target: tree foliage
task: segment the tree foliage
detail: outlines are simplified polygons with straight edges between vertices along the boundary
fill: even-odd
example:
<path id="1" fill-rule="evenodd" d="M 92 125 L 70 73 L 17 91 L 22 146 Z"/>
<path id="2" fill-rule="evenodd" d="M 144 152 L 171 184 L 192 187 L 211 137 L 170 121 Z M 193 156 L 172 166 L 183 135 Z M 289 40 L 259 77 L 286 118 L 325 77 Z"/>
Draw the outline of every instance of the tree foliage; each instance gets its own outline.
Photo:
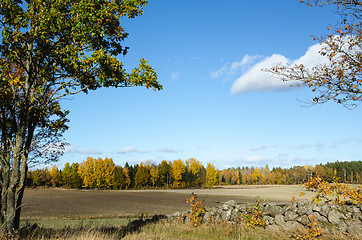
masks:
<path id="1" fill-rule="evenodd" d="M 163 161 L 156 166 L 155 164 L 143 163 L 131 167 L 128 163 L 123 167 L 115 165 L 111 158 L 101 159 L 94 159 L 89 157 L 80 164 L 76 163 L 66 163 L 61 171 L 55 165 L 50 168 L 29 171 L 26 184 L 30 187 L 41 187 L 39 186 L 51 187 L 56 186 L 68 188 L 91 188 L 106 189 L 153 188 L 157 187 L 162 188 L 181 188 L 197 186 L 196 183 L 186 182 L 185 174 L 188 160 L 185 161 L 179 160 L 171 162 Z M 337 162 L 321 164 L 314 166 L 309 165 L 305 166 L 294 166 L 288 169 L 278 167 L 271 170 L 267 167 L 261 168 L 251 168 L 247 167 L 237 168 L 230 168 L 226 170 L 217 170 L 214 165 L 207 163 L 205 178 L 202 178 L 201 186 L 211 187 L 216 185 L 257 184 L 297 184 L 306 183 L 317 176 L 322 181 L 332 183 L 337 179 L 345 183 L 362 184 L 362 161 L 348 162 Z M 165 182 L 161 182 L 160 173 L 162 169 L 180 169 L 181 175 L 176 180 L 172 174 L 170 180 L 170 186 Z M 104 169 L 104 162 L 113 170 L 105 174 L 107 170 L 103 173 L 95 168 Z M 136 173 L 133 177 L 129 169 L 136 169 Z M 130 185 L 132 181 L 135 182 L 135 186 Z M 97 186 L 97 182 L 104 184 Z"/>
<path id="2" fill-rule="evenodd" d="M 172 187 L 174 188 L 178 188 L 182 187 L 182 182 L 185 172 L 185 166 L 182 160 L 180 159 L 176 160 L 174 160 L 172 164 L 171 171 L 171 175 L 173 179 L 173 182 Z"/>
<path id="3" fill-rule="evenodd" d="M 157 76 L 154 69 L 142 58 L 138 67 L 128 72 L 124 68 L 123 64 L 118 58 L 128 52 L 128 46 L 123 46 L 123 42 L 129 35 L 121 25 L 121 21 L 123 17 L 133 18 L 144 13 L 142 7 L 146 4 L 147 0 L 104 0 L 100 1 L 86 0 L 64 0 L 60 1 L 48 0 L 2 0 L 0 4 L 0 23 L 1 29 L 0 52 L 0 137 L 1 184 L 0 221 L 1 230 L 11 231 L 19 227 L 21 203 L 29 160 L 46 156 L 46 160 L 54 161 L 63 152 L 65 146 L 61 138 L 62 133 L 67 129 L 67 118 L 68 111 L 61 108 L 60 100 L 67 96 L 104 87 L 120 87 L 143 86 L 157 90 L 163 89 L 157 81 Z M 86 184 L 97 184 L 103 187 L 103 183 L 87 181 Z"/>
<path id="4" fill-rule="evenodd" d="M 213 164 L 208 163 L 206 169 L 206 184 L 205 182 L 206 187 L 210 188 L 216 184 L 218 179 L 217 180 L 218 174 L 218 173 Z"/>
<path id="5" fill-rule="evenodd" d="M 321 104 L 331 100 L 350 108 L 358 106 L 362 101 L 362 69 L 361 65 L 362 61 L 362 14 L 362 1 L 334 0 L 311 0 L 309 1 L 300 1 L 312 6 L 334 5 L 341 18 L 340 22 L 333 26 L 328 26 L 329 34 L 315 39 L 319 41 L 322 48 L 319 53 L 327 59 L 326 63 L 322 63 L 312 68 L 308 68 L 302 64 L 297 64 L 290 66 L 279 65 L 267 70 L 284 81 L 291 81 L 293 86 L 305 86 L 310 87 L 315 94 L 314 98 L 307 103 L 312 104 Z"/>
<path id="6" fill-rule="evenodd" d="M 150 174 L 148 169 L 142 162 L 139 167 L 135 176 L 135 187 L 136 189 L 143 188 L 149 186 Z"/>

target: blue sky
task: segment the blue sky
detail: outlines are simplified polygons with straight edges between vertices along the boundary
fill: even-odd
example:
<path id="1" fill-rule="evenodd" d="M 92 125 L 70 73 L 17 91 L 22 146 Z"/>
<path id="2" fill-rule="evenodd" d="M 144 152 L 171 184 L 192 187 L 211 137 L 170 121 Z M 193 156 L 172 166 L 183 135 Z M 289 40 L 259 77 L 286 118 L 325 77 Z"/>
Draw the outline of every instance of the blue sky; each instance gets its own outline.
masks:
<path id="1" fill-rule="evenodd" d="M 140 58 L 145 58 L 156 69 L 159 82 L 164 85 L 164 90 L 157 92 L 143 88 L 103 89 L 62 100 L 62 106 L 70 111 L 70 128 L 64 135 L 70 146 L 57 165 L 61 168 L 65 162 L 81 162 L 88 157 L 112 158 L 117 165 L 138 164 L 144 161 L 160 162 L 166 160 L 195 158 L 204 164 L 212 163 L 219 169 L 242 166 L 290 167 L 296 165 L 313 165 L 330 161 L 359 160 L 362 145 L 361 108 L 349 110 L 333 102 L 313 107 L 304 107 L 300 100 L 310 99 L 313 95 L 308 88 L 291 88 L 268 76 L 258 69 L 282 62 L 302 61 L 306 64 L 322 61 L 316 53 L 319 47 L 311 35 L 319 36 L 326 32 L 327 24 L 334 24 L 338 19 L 332 7 L 314 8 L 299 4 L 299 0 L 260 1 L 250 0 L 231 0 L 225 1 L 207 0 L 175 0 L 171 1 L 153 0 L 144 8 L 145 14 L 134 19 L 125 19 L 123 27 L 131 34 L 124 44 L 130 47 L 129 55 L 120 57 L 128 70 L 137 65 Z"/>

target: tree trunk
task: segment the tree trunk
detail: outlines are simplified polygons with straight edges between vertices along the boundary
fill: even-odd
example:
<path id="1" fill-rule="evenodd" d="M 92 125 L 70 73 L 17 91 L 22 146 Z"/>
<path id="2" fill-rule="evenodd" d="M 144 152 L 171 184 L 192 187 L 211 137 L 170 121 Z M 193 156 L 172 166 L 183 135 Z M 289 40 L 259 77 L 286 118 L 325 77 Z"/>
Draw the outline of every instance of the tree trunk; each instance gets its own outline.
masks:
<path id="1" fill-rule="evenodd" d="M 0 232 L 12 232 L 19 228 L 21 207 L 22 199 L 24 191 L 26 178 L 27 174 L 27 154 L 24 154 L 24 146 L 24 135 L 22 130 L 16 136 L 15 143 L 12 149 L 12 157 L 9 153 L 5 158 L 4 154 L 2 157 L 1 168 L 1 179 L 2 183 L 1 190 L 1 206 L 0 221 L 1 227 Z"/>

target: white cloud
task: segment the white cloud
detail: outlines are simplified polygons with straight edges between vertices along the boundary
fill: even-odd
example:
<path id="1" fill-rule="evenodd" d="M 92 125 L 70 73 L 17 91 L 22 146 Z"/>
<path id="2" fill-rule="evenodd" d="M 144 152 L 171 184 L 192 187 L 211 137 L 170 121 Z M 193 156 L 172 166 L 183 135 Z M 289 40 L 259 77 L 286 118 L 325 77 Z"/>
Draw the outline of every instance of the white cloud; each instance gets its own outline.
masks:
<path id="1" fill-rule="evenodd" d="M 136 153 L 144 153 L 149 152 L 145 150 L 141 150 L 133 147 L 125 147 L 127 148 L 123 148 L 117 151 L 117 154 L 121 154 Z"/>
<path id="2" fill-rule="evenodd" d="M 297 65 L 302 64 L 307 68 L 312 68 L 320 64 L 327 63 L 328 63 L 328 58 L 325 57 L 320 54 L 319 55 L 319 51 L 325 46 L 322 44 L 317 44 L 310 46 L 305 54 L 301 57 L 293 62 L 292 61 L 292 65 L 297 64 Z"/>
<path id="3" fill-rule="evenodd" d="M 273 77 L 268 73 L 261 70 L 266 69 L 279 65 L 278 64 L 286 65 L 303 64 L 305 67 L 310 68 L 314 67 L 322 63 L 327 63 L 328 61 L 326 57 L 320 55 L 319 52 L 322 49 L 323 45 L 319 44 L 315 44 L 307 49 L 306 53 L 300 58 L 295 60 L 291 60 L 284 56 L 279 54 L 273 54 L 272 56 L 266 57 L 262 60 L 255 64 L 244 73 L 236 80 L 234 82 L 231 89 L 231 94 L 236 94 L 241 92 L 258 91 L 265 91 L 269 90 L 280 89 L 290 85 L 289 83 L 282 82 L 279 78 Z M 245 57 L 251 57 L 246 54 L 243 59 L 240 63 L 242 63 Z"/>
<path id="4" fill-rule="evenodd" d="M 275 54 L 270 57 L 266 57 L 260 62 L 256 64 L 234 82 L 231 89 L 231 93 L 234 94 L 241 92 L 256 91 L 262 91 L 282 88 L 291 84 L 283 82 L 280 79 L 271 77 L 270 73 L 262 71 L 261 69 L 270 68 L 279 64 L 286 64 L 289 62 L 287 58 L 279 54 Z"/>

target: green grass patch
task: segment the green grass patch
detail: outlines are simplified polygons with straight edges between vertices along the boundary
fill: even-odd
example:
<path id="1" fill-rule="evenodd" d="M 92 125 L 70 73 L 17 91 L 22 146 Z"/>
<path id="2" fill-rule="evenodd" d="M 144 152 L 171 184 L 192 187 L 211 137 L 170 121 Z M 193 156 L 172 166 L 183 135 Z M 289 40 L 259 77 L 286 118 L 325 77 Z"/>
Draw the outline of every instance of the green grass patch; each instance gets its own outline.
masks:
<path id="1" fill-rule="evenodd" d="M 32 225 L 36 223 L 39 227 L 51 229 L 61 229 L 69 227 L 70 228 L 74 228 L 85 227 L 85 228 L 106 226 L 111 227 L 117 227 L 125 226 L 131 221 L 138 219 L 133 217 L 115 217 L 113 218 L 104 218 L 72 219 L 34 219 L 28 220 L 28 225 Z M 25 225 L 26 220 L 21 221 L 21 225 Z"/>

